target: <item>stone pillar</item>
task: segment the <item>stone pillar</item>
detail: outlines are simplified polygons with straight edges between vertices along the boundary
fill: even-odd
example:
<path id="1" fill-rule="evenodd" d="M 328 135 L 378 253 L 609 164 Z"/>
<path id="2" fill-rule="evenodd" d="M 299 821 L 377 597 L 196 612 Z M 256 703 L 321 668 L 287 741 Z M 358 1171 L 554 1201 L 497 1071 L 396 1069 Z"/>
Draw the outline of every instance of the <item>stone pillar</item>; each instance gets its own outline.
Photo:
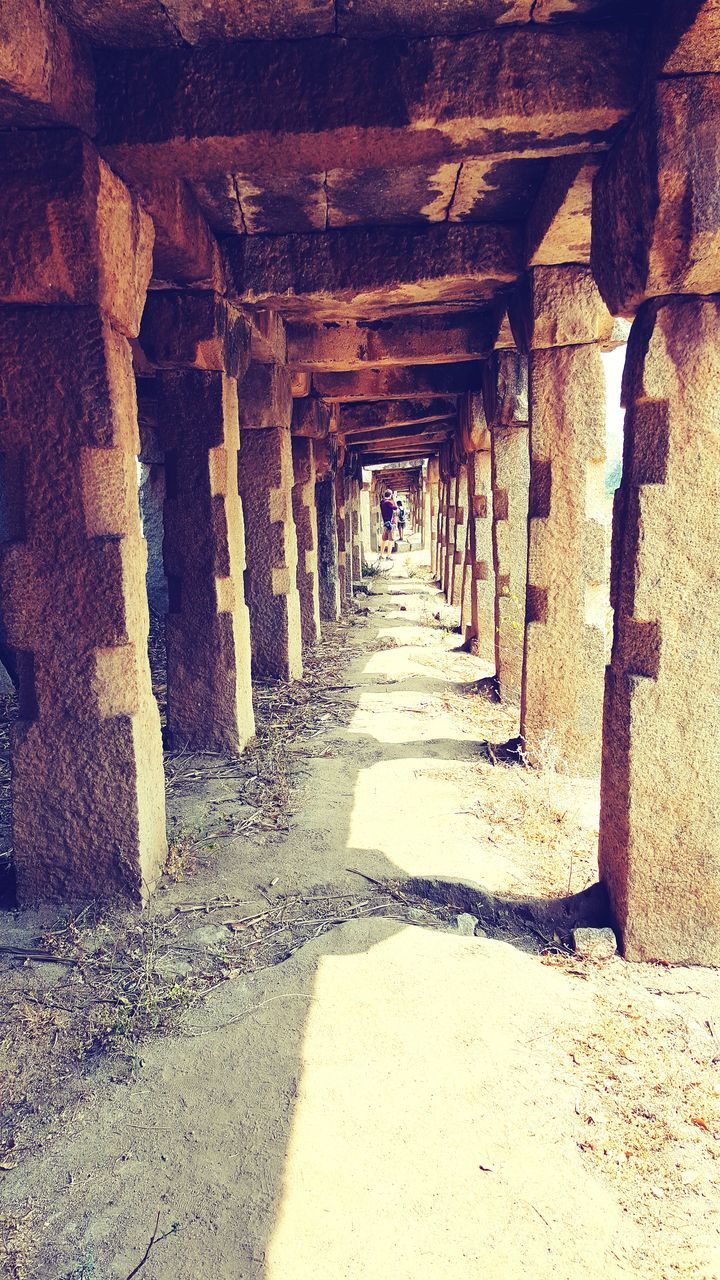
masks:
<path id="1" fill-rule="evenodd" d="M 452 576 L 454 565 L 455 531 L 457 492 L 457 472 L 448 477 L 447 488 L 447 500 L 444 513 L 443 546 L 443 564 L 442 589 L 449 604 L 451 602 L 452 592 Z"/>
<path id="2" fill-rule="evenodd" d="M 437 532 L 439 497 L 439 463 L 437 458 L 432 458 L 428 461 L 427 474 L 427 486 L 429 505 L 426 532 L 424 536 L 424 545 L 428 546 L 429 541 L 430 566 L 434 578 L 437 572 L 437 549 L 438 545 Z"/>
<path id="3" fill-rule="evenodd" d="M 348 544 L 348 521 L 346 507 L 346 478 L 340 465 L 335 474 L 335 497 L 336 517 L 338 556 L 338 567 L 341 607 L 352 597 L 351 580 L 351 553 Z"/>
<path id="4" fill-rule="evenodd" d="M 438 587 L 442 588 L 444 577 L 445 542 L 446 515 L 448 495 L 448 480 L 441 477 L 439 481 L 438 494 L 438 503 L 436 533 L 436 546 L 435 577 Z"/>
<path id="5" fill-rule="evenodd" d="M 289 373 L 283 366 L 252 366 L 239 386 L 242 440 L 238 461 L 238 483 L 243 505 L 247 549 L 246 590 L 250 613 L 253 672 L 258 676 L 290 680 L 302 677 L 302 641 L 299 596 L 297 586 L 297 541 L 292 509 L 293 466 L 290 427 L 292 408 Z"/>
<path id="6" fill-rule="evenodd" d="M 245 546 L 242 509 L 237 486 L 239 439 L 237 377 L 244 373 L 249 357 L 249 336 L 244 319 L 222 299 L 209 292 L 200 294 L 156 291 L 149 296 L 139 336 L 147 358 L 162 368 L 157 377 L 157 439 L 165 454 L 166 483 L 163 552 L 169 600 L 166 628 L 167 662 L 167 731 L 171 745 L 238 753 L 255 734 L 251 680 L 250 622 L 244 595 Z"/>
<path id="7" fill-rule="evenodd" d="M 529 274 L 522 318 L 530 352 L 530 477 L 527 602 L 520 731 L 530 760 L 555 759 L 571 772 L 589 777 L 600 770 L 603 674 L 605 662 L 606 566 L 606 503 L 604 487 L 606 397 L 604 375 L 598 342 L 610 337 L 613 322 L 587 268 L 571 267 L 537 267 Z"/>
<path id="8" fill-rule="evenodd" d="M 490 449 L 470 453 L 468 461 L 468 513 L 466 548 L 463 583 L 463 634 L 465 643 L 476 655 L 493 664 L 495 660 L 495 591 L 492 536 L 492 482 Z"/>
<path id="9" fill-rule="evenodd" d="M 527 568 L 527 530 L 529 475 L 529 435 L 527 427 L 498 425 L 491 428 L 492 530 L 493 566 L 495 585 L 495 662 L 498 693 L 503 701 L 519 703 L 522 684 Z"/>
<path id="10" fill-rule="evenodd" d="M 360 497 L 360 514 L 361 542 L 363 561 L 367 564 L 373 551 L 377 551 L 377 539 L 373 540 L 373 532 L 375 525 L 371 513 L 371 492 L 369 483 L 362 483 Z"/>
<path id="11" fill-rule="evenodd" d="M 352 562 L 352 579 L 353 583 L 362 581 L 362 553 L 360 515 L 360 484 L 356 478 L 352 478 L 349 483 L 350 487 L 350 518 Z"/>
<path id="12" fill-rule="evenodd" d="M 468 473 L 467 464 L 458 464 L 455 495 L 455 517 L 452 552 L 450 603 L 460 608 L 462 602 L 463 568 L 465 555 L 468 500 Z"/>
<path id="13" fill-rule="evenodd" d="M 294 476 L 292 499 L 298 550 L 297 582 L 300 604 L 302 639 L 304 648 L 314 646 L 320 638 L 320 609 L 318 563 L 318 523 L 315 492 L 316 486 L 316 474 L 313 439 L 296 436 L 292 440 L 292 452 Z"/>
<path id="14" fill-rule="evenodd" d="M 338 542 L 335 497 L 335 478 L 329 467 L 316 484 L 316 501 L 318 525 L 319 587 L 319 604 L 321 620 L 334 622 L 339 619 L 341 611 L 340 586 L 338 563 Z"/>
<path id="15" fill-rule="evenodd" d="M 616 620 L 611 662 L 606 672 L 600 822 L 600 874 L 608 889 L 627 959 L 720 965 L 720 789 L 718 785 L 717 742 L 720 633 L 720 229 L 717 204 L 720 101 L 716 75 L 682 74 L 703 70 L 711 41 L 682 41 L 671 54 L 672 77 L 650 87 L 636 119 L 611 154 L 593 193 L 593 267 L 609 309 L 635 318 L 628 346 L 624 391 L 626 410 L 624 466 L 613 517 L 612 598 Z"/>
<path id="16" fill-rule="evenodd" d="M 5 508 L 0 555 L 0 590 L 10 646 L 18 651 L 20 716 L 12 737 L 13 828 L 18 899 L 24 906 L 46 899 L 121 896 L 140 903 L 156 883 L 166 856 L 164 779 L 159 711 L 152 695 L 147 650 L 146 546 L 140 528 L 137 468 L 139 440 L 130 336 L 136 336 L 151 270 L 153 233 L 151 221 L 85 139 L 69 131 L 5 134 L 0 141 L 0 435 L 5 481 Z"/>

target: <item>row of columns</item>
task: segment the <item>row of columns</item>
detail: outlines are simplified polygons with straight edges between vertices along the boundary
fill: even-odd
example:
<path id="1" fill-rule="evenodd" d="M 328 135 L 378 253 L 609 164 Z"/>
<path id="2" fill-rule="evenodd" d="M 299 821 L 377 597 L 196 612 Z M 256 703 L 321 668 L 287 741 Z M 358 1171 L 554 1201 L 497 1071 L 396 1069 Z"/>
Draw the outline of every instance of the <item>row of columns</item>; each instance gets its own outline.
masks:
<path id="1" fill-rule="evenodd" d="M 255 734 L 251 675 L 292 680 L 302 675 L 303 652 L 318 641 L 322 620 L 336 620 L 361 571 L 360 480 L 340 467 L 327 440 L 295 432 L 289 370 L 252 361 L 248 321 L 213 290 L 151 290 L 154 225 L 139 203 L 82 136 L 70 130 L 4 136 L 0 145 L 0 210 L 4 251 L 0 271 L 0 589 L 4 651 L 11 651 L 19 681 L 19 717 L 12 736 L 13 829 L 18 901 L 95 898 L 119 894 L 137 902 L 151 893 L 166 859 L 163 742 L 148 660 L 147 548 L 138 505 L 138 455 L 152 458 L 153 487 L 142 495 L 149 527 L 162 528 L 167 667 L 167 737 L 170 745 L 237 753 Z M 143 389 L 143 445 L 141 451 L 136 372 Z"/>

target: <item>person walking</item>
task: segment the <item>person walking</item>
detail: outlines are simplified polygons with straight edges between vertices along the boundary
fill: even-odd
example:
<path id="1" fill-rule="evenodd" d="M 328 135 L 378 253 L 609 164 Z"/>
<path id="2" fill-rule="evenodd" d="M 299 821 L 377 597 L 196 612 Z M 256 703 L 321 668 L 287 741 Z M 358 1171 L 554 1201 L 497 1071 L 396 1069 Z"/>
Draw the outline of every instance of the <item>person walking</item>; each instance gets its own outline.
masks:
<path id="1" fill-rule="evenodd" d="M 394 545 L 393 526 L 397 511 L 397 505 L 391 489 L 385 488 L 380 504 L 380 509 L 382 525 L 381 557 L 390 559 L 389 548 Z"/>
<path id="2" fill-rule="evenodd" d="M 403 541 L 405 536 L 406 513 L 402 497 L 397 497 L 397 520 L 399 541 Z"/>

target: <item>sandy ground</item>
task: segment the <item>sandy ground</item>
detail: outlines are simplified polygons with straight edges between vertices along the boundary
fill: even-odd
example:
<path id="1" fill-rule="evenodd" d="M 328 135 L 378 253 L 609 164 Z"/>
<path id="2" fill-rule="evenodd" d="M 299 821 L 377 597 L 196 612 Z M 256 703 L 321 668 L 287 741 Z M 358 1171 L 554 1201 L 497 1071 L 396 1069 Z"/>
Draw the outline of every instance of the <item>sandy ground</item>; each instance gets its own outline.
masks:
<path id="1" fill-rule="evenodd" d="M 349 661 L 312 686 L 312 729 L 285 738 L 291 769 L 289 790 L 277 785 L 261 815 L 245 802 L 232 767 L 219 776 L 198 760 L 171 800 L 176 831 L 195 833 L 184 880 L 168 884 L 153 907 L 158 930 L 172 926 L 173 946 L 161 958 L 179 991 L 199 951 L 216 976 L 188 1002 L 168 1032 L 147 1036 L 128 1071 L 115 1051 L 82 1061 L 52 1096 L 33 1103 L 0 1165 L 5 1276 L 50 1280 L 236 1280 L 436 1280 L 463 1275 L 492 1280 L 564 1280 L 614 1278 L 719 1280 L 720 1270 L 720 976 L 717 972 L 582 961 L 567 951 L 562 923 L 565 900 L 594 881 L 598 782 L 491 764 L 483 743 L 508 739 L 516 729 L 515 713 L 473 691 L 488 668 L 457 648 L 456 618 L 426 581 L 416 555 L 375 579 L 345 633 Z M 60 1010 L 83 971 L 15 957 L 6 966 L 11 1008 L 51 993 Z M 264 949 L 244 933 L 290 903 L 300 924 L 277 929 Z M 8 914 L 0 940 L 20 948 L 38 936 L 38 919 Z M 462 934 L 456 919 L 463 905 L 479 918 L 476 936 Z M 517 904 L 540 904 L 526 929 Z"/>

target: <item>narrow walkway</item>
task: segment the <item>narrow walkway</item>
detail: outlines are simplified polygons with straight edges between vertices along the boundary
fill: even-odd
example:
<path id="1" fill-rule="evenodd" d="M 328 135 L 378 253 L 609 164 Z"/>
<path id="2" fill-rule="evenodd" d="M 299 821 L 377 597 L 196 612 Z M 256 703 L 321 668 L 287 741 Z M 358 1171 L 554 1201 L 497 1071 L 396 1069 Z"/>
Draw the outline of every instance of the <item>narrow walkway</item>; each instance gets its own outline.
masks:
<path id="1" fill-rule="evenodd" d="M 458 647 L 455 621 L 412 557 L 394 564 L 389 579 L 369 579 L 370 594 L 341 634 L 354 657 L 345 671 L 326 658 L 311 670 L 310 729 L 284 741 L 293 762 L 288 794 L 281 776 L 264 780 L 274 800 L 263 816 L 242 802 L 234 770 L 175 760 L 177 831 L 220 832 L 155 905 L 159 927 L 172 918 L 185 929 L 173 952 L 178 989 L 201 949 L 211 988 L 191 1000 L 168 1037 L 147 1039 L 129 1079 L 113 1057 L 103 1060 L 41 1146 L 20 1155 L 3 1188 L 18 1214 L 31 1206 L 36 1280 L 312 1280 L 440 1280 L 445 1277 L 556 1280 L 691 1276 L 704 1280 L 720 1275 L 720 1235 L 708 1212 L 717 1202 L 720 1116 L 711 1083 L 720 1041 L 718 974 L 589 963 L 565 953 L 560 936 L 543 937 L 542 917 L 517 916 L 516 899 L 555 903 L 592 882 L 597 785 L 490 764 L 482 740 L 508 738 L 513 715 L 473 690 L 488 670 Z M 257 929 L 282 901 L 275 954 L 256 946 Z M 259 693 L 269 709 L 294 696 L 277 688 Z M 157 1222 L 162 1235 L 136 1274 Z M 480 920 L 475 937 L 469 920 L 457 917 L 463 906 Z"/>

